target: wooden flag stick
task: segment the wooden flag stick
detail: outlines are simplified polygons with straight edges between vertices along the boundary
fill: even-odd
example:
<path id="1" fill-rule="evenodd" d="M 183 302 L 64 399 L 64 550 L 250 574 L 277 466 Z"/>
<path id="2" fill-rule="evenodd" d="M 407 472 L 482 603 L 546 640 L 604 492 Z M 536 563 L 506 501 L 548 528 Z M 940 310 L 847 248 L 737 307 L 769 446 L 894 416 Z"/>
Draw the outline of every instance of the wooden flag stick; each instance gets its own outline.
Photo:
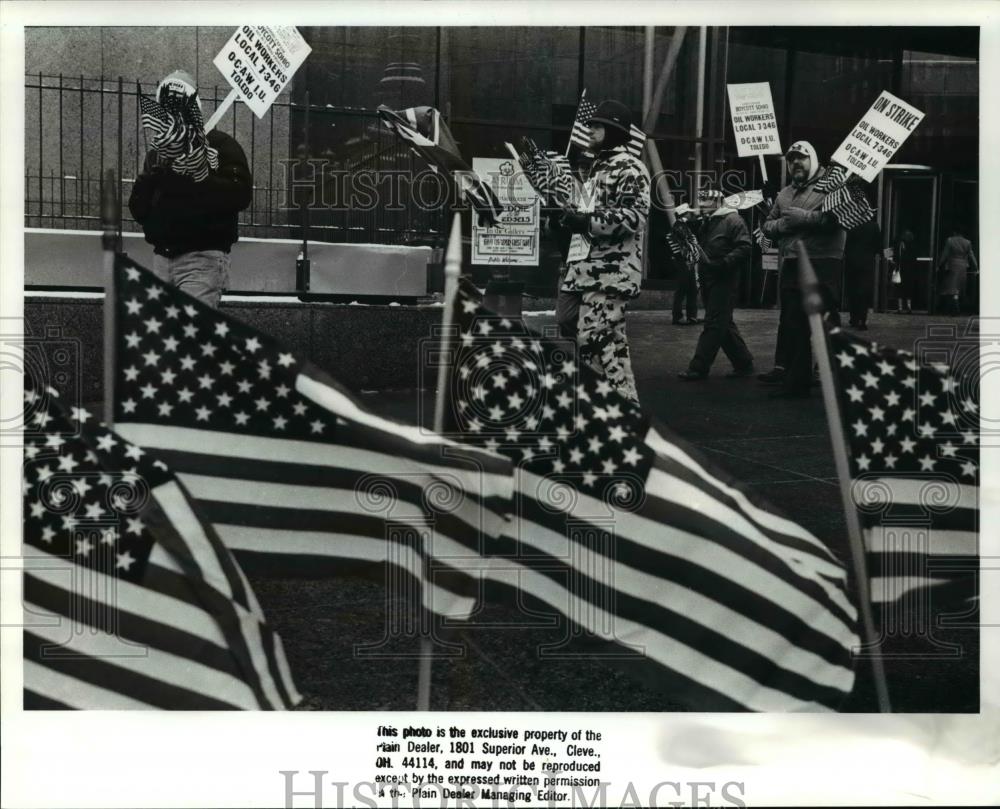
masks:
<path id="1" fill-rule="evenodd" d="M 444 270 L 445 280 L 444 307 L 442 322 L 434 422 L 434 431 L 440 435 L 445 430 L 445 416 L 448 399 L 448 386 L 450 363 L 449 357 L 452 341 L 451 331 L 454 325 L 454 308 L 461 268 L 462 242 L 460 213 L 454 215 L 445 260 Z M 421 639 L 418 679 L 417 711 L 430 711 L 431 678 L 434 647 L 432 640 L 426 636 Z M 423 587 L 427 587 L 429 583 L 425 581 Z"/>
<path id="2" fill-rule="evenodd" d="M 759 164 L 762 176 L 763 183 L 768 183 L 768 175 L 764 158 L 764 155 L 760 154 L 758 156 Z"/>
<path id="3" fill-rule="evenodd" d="M 875 651 L 877 640 L 871 608 L 870 588 L 860 520 L 852 494 L 847 442 L 844 436 L 841 414 L 825 330 L 822 322 L 823 303 L 816 274 L 802 242 L 798 241 L 796 245 L 799 255 L 799 278 L 803 296 L 803 306 L 809 318 L 813 346 L 819 367 L 826 414 L 845 515 L 856 582 L 864 646 L 872 649 L 871 662 L 880 712 L 887 713 L 891 711 L 887 685 L 881 657 Z"/>
<path id="4" fill-rule="evenodd" d="M 206 134 L 213 130 L 223 116 L 228 110 L 231 105 L 236 101 L 238 94 L 237 88 L 233 88 L 216 109 L 205 125 L 205 130 Z"/>
<path id="5" fill-rule="evenodd" d="M 581 94 L 577 109 L 571 129 L 570 138 L 563 156 L 568 158 L 573 141 L 572 140 L 572 135 L 573 133 L 572 126 L 575 126 L 576 121 L 576 117 L 579 113 L 580 107 L 585 99 L 586 89 L 584 88 Z"/>
<path id="6" fill-rule="evenodd" d="M 116 344 L 116 302 L 115 261 L 116 253 L 120 248 L 118 232 L 118 202 L 115 184 L 115 175 L 113 170 L 109 169 L 105 172 L 101 209 L 104 288 L 103 323 L 103 419 L 109 430 L 113 425 L 115 389 L 114 384 L 117 361 Z"/>

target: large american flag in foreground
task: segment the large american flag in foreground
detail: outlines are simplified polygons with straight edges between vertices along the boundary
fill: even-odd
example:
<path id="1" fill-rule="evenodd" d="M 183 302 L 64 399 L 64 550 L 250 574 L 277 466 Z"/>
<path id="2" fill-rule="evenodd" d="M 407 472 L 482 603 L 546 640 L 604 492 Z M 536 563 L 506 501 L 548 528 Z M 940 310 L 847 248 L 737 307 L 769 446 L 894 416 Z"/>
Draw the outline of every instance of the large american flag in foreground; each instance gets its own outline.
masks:
<path id="1" fill-rule="evenodd" d="M 463 281 L 458 302 L 459 344 L 450 388 L 454 423 L 466 440 L 507 456 L 515 465 L 516 520 L 479 567 L 489 595 L 510 600 L 537 614 L 560 614 L 597 644 L 601 654 L 644 676 L 692 710 L 833 710 L 852 689 L 854 678 L 850 651 L 857 643 L 854 608 L 845 590 L 846 572 L 839 560 L 804 528 L 755 503 L 739 485 L 711 467 L 662 428 L 650 429 L 641 411 L 590 370 L 577 364 L 574 346 L 532 333 L 518 320 L 498 317 L 480 307 L 476 289 Z"/>
<path id="2" fill-rule="evenodd" d="M 943 363 L 941 350 L 927 351 L 932 363 L 921 363 L 914 354 L 874 344 L 834 327 L 829 332 L 830 354 L 841 394 L 845 435 L 849 444 L 854 499 L 858 506 L 866 541 L 872 600 L 897 610 L 964 605 L 977 596 L 978 541 L 979 417 L 978 351 L 973 351 L 958 365 Z"/>
<path id="3" fill-rule="evenodd" d="M 24 523 L 24 699 L 26 708 L 137 709 L 281 709 L 299 702 L 278 636 L 267 625 L 254 596 L 231 557 L 209 526 L 203 524 L 183 489 L 164 464 L 101 425 L 84 409 L 63 410 L 53 389 L 36 390 L 26 378 L 25 406 Z"/>
<path id="4" fill-rule="evenodd" d="M 118 363 L 115 400 L 117 429 L 132 442 L 154 451 L 175 469 L 227 547 L 235 552 L 240 563 L 262 573 L 294 572 L 314 576 L 357 574 L 407 583 L 407 593 L 418 587 L 428 610 L 459 619 L 471 611 L 475 602 L 459 583 L 448 589 L 426 575 L 432 556 L 479 556 L 482 542 L 497 534 L 510 509 L 510 464 L 505 458 L 439 438 L 435 433 L 383 419 L 366 411 L 332 379 L 267 336 L 159 281 L 153 274 L 122 256 L 116 266 Z"/>

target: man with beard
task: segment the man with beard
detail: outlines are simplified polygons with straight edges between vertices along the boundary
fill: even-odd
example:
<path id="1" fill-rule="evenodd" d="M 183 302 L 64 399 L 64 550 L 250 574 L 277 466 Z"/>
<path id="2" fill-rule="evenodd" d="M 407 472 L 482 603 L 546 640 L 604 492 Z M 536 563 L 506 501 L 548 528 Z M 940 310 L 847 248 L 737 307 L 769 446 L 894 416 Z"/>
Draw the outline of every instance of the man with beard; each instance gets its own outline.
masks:
<path id="1" fill-rule="evenodd" d="M 787 367 L 783 373 L 778 370 L 762 375 L 762 381 L 781 384 L 780 389 L 771 395 L 779 397 L 800 397 L 808 395 L 812 380 L 812 358 L 808 317 L 804 309 L 799 281 L 799 255 L 795 242 L 802 241 L 816 272 L 827 316 L 839 324 L 838 306 L 841 295 L 846 233 L 833 214 L 820 210 L 826 193 L 816 190 L 815 185 L 826 174 L 811 143 L 797 140 L 787 151 L 785 157 L 791 182 L 779 192 L 762 229 L 766 237 L 778 244 L 781 261 L 780 285 L 781 309 L 777 340 L 779 346 L 783 346 Z"/>

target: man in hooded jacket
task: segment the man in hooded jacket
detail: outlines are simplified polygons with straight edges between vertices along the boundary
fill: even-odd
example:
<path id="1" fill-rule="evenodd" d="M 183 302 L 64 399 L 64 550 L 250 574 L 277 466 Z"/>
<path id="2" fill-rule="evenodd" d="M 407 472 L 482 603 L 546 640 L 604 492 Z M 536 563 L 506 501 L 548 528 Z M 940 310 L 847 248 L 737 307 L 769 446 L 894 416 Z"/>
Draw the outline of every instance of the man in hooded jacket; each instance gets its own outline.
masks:
<path id="1" fill-rule="evenodd" d="M 777 341 L 783 347 L 787 366 L 783 374 L 773 372 L 764 376 L 781 383 L 781 388 L 772 395 L 783 397 L 807 396 L 812 382 L 812 358 L 808 317 L 804 309 L 799 281 L 799 255 L 795 242 L 803 243 L 816 272 L 827 316 L 839 324 L 838 307 L 841 295 L 846 233 L 833 214 L 820 210 L 826 194 L 815 189 L 816 184 L 825 174 L 812 145 L 806 141 L 796 141 L 787 151 L 785 157 L 791 182 L 777 194 L 774 204 L 762 227 L 765 236 L 778 244 L 781 261 L 780 285 L 781 309 Z"/>
<path id="2" fill-rule="evenodd" d="M 145 238 L 154 248 L 154 274 L 212 307 L 218 306 L 222 291 L 228 287 L 231 247 L 238 239 L 238 213 L 251 203 L 252 179 L 244 151 L 232 137 L 216 128 L 206 134 L 207 147 L 217 153 L 217 167 L 211 168 L 203 179 L 195 180 L 191 175 L 177 172 L 168 160 L 164 160 L 154 148 L 147 153 L 142 171 L 136 179 L 129 201 L 129 208 L 135 220 L 143 227 Z M 158 86 L 157 99 L 162 105 L 171 97 L 198 100 L 195 81 L 187 72 L 178 70 L 165 77 Z M 200 114 L 188 125 L 201 126 Z"/>
<path id="3" fill-rule="evenodd" d="M 582 190 L 569 172 L 563 171 L 556 183 L 556 195 L 565 211 L 560 223 L 577 237 L 580 248 L 575 252 L 571 244 L 567 270 L 561 285 L 561 292 L 579 297 L 578 344 L 581 358 L 601 373 L 625 397 L 638 402 L 625 327 L 626 303 L 640 293 L 643 239 L 650 206 L 650 177 L 643 163 L 625 149 L 630 138 L 631 114 L 626 106 L 610 99 L 601 103 L 587 123 L 592 133 L 590 148 L 596 155 L 588 180 Z"/>
<path id="4" fill-rule="evenodd" d="M 720 348 L 733 365 L 733 370 L 726 375 L 732 378 L 752 376 L 754 368 L 753 358 L 733 318 L 741 270 L 751 252 L 750 234 L 744 221 L 736 209 L 725 205 L 720 191 L 714 189 L 700 191 L 698 200 L 703 219 L 697 230 L 700 275 L 706 310 L 703 330 L 687 371 L 680 373 L 679 377 L 686 381 L 705 380 Z"/>

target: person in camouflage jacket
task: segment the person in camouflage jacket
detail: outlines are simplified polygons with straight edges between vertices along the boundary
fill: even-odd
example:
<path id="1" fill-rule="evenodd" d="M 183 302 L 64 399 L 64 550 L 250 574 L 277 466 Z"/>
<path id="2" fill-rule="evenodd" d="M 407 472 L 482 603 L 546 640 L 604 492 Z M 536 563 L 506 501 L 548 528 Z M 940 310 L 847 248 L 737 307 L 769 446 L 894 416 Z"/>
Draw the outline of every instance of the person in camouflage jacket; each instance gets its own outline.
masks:
<path id="1" fill-rule="evenodd" d="M 640 293 L 643 238 L 650 207 L 650 177 L 644 164 L 625 149 L 630 137 L 631 114 L 625 106 L 615 101 L 604 101 L 587 123 L 592 131 L 591 149 L 597 153 L 588 183 L 581 185 L 568 169 L 567 163 L 540 155 L 535 158 L 544 162 L 533 171 L 545 193 L 558 206 L 565 210 L 560 223 L 576 235 L 568 257 L 568 268 L 561 285 L 562 292 L 579 295 L 578 341 L 581 357 L 601 373 L 626 397 L 638 401 L 625 327 L 626 303 Z"/>

